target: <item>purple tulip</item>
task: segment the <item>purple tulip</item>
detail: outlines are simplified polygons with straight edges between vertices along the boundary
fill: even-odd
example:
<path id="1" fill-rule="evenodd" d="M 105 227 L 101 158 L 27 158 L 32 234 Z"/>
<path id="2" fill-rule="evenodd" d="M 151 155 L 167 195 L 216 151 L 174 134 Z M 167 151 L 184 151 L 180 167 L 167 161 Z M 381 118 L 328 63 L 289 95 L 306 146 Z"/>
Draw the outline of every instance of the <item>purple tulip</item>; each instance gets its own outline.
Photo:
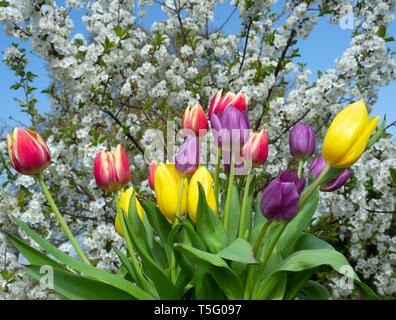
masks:
<path id="1" fill-rule="evenodd" d="M 199 163 L 199 141 L 197 137 L 193 134 L 186 135 L 186 137 L 177 154 L 175 164 L 175 168 L 178 172 L 188 176 L 192 175 L 198 167 Z"/>
<path id="2" fill-rule="evenodd" d="M 220 148 L 226 151 L 235 151 L 240 149 L 248 139 L 250 134 L 250 125 L 248 115 L 246 111 L 241 111 L 230 104 L 225 110 L 217 115 L 213 113 L 211 117 L 211 122 L 212 130 L 215 140 Z"/>
<path id="3" fill-rule="evenodd" d="M 309 125 L 305 124 L 298 122 L 292 129 L 290 133 L 289 140 L 290 153 L 297 159 L 305 159 L 311 156 L 315 151 L 315 134 L 313 128 Z"/>
<path id="4" fill-rule="evenodd" d="M 335 178 L 320 185 L 320 191 L 325 192 L 331 192 L 336 190 L 342 187 L 350 177 L 350 170 L 345 170 L 347 171 L 344 171 Z M 309 172 L 309 175 L 315 177 L 313 178 L 318 178 L 319 176 L 322 172 L 326 165 L 326 163 L 322 155 L 319 158 L 315 159 L 313 163 L 311 164 Z"/>
<path id="5" fill-rule="evenodd" d="M 271 182 L 269 184 L 264 191 L 261 200 L 261 205 L 260 205 L 262 213 L 268 220 L 272 219 L 278 221 L 288 220 L 294 217 L 298 211 L 299 207 L 299 201 L 301 192 L 304 190 L 305 184 L 305 178 L 298 179 L 297 171 L 294 169 L 288 171 L 284 172 L 280 170 L 277 178 Z"/>

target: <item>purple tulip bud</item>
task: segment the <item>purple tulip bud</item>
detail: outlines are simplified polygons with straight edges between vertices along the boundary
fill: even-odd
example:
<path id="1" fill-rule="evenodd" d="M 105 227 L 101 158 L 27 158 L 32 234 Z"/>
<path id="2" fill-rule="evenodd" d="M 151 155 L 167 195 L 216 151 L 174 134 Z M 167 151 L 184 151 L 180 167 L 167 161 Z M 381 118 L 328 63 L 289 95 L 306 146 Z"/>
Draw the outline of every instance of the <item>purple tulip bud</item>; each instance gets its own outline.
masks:
<path id="1" fill-rule="evenodd" d="M 299 201 L 301 192 L 304 190 L 305 184 L 305 178 L 298 179 L 297 171 L 294 169 L 284 172 L 280 170 L 277 178 L 271 182 L 269 184 L 264 191 L 261 200 L 261 210 L 263 215 L 269 220 L 274 219 L 272 220 L 281 221 L 291 219 L 297 214 L 299 207 Z"/>
<path id="2" fill-rule="evenodd" d="M 336 190 L 342 187 L 350 177 L 350 170 L 345 170 L 347 171 L 344 171 L 335 178 L 320 185 L 320 191 L 325 192 L 331 192 Z M 309 174 L 309 175 L 315 177 L 313 178 L 318 178 L 319 176 L 322 172 L 326 165 L 326 163 L 322 155 L 320 157 L 314 160 L 310 167 Z"/>
<path id="3" fill-rule="evenodd" d="M 311 156 L 315 151 L 315 134 L 313 128 L 309 125 L 298 122 L 292 129 L 290 133 L 289 140 L 290 153 L 296 158 L 301 159 L 305 159 Z"/>
<path id="4" fill-rule="evenodd" d="M 248 115 L 246 111 L 241 111 L 230 104 L 223 113 L 222 112 L 217 115 L 213 113 L 211 117 L 211 122 L 212 130 L 215 140 L 220 148 L 226 151 L 235 151 L 240 149 L 248 139 L 250 134 L 250 125 Z"/>
<path id="5" fill-rule="evenodd" d="M 199 141 L 197 137 L 193 134 L 186 135 L 186 137 L 177 154 L 175 164 L 175 168 L 178 172 L 188 176 L 192 175 L 198 167 L 199 163 Z"/>

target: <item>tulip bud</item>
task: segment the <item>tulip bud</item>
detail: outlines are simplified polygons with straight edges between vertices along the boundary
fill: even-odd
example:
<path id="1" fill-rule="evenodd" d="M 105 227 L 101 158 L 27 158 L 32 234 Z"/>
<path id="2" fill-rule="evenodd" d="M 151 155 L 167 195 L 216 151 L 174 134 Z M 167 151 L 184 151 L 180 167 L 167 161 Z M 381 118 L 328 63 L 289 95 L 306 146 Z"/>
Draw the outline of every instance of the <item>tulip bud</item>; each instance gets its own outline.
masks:
<path id="1" fill-rule="evenodd" d="M 247 141 L 242 149 L 242 157 L 244 157 L 246 163 L 247 159 L 251 163 L 253 167 L 257 167 L 265 163 L 268 155 L 268 142 L 267 133 L 265 129 L 259 132 L 251 133 Z"/>
<path id="2" fill-rule="evenodd" d="M 363 99 L 351 104 L 345 108 L 335 117 L 330 126 L 325 137 L 322 148 L 322 154 L 325 161 L 335 168 L 347 168 L 354 164 L 359 159 L 366 148 L 370 136 L 377 126 L 379 120 L 379 116 L 369 118 Z"/>
<path id="3" fill-rule="evenodd" d="M 292 129 L 290 133 L 289 140 L 290 153 L 297 159 L 305 159 L 311 156 L 315 151 L 315 134 L 313 128 L 309 125 L 298 122 Z"/>
<path id="4" fill-rule="evenodd" d="M 305 186 L 305 178 L 299 179 L 298 180 L 297 171 L 294 169 L 284 172 L 280 171 L 278 177 L 267 186 L 263 193 L 260 206 L 263 215 L 269 220 L 281 221 L 290 219 L 294 217 L 298 211 L 299 207 L 299 201 L 300 195 Z"/>
<path id="5" fill-rule="evenodd" d="M 249 119 L 248 115 L 246 111 L 241 111 L 234 107 L 235 106 L 230 105 L 226 110 L 218 115 L 212 114 L 211 120 L 212 132 L 217 143 L 219 147 L 226 151 L 234 151 L 239 150 L 241 146 L 243 146 L 248 139 L 250 132 L 250 126 Z"/>
<path id="6" fill-rule="evenodd" d="M 216 93 L 211 102 L 209 109 L 208 116 L 210 120 L 212 113 L 217 115 L 222 112 L 224 112 L 226 108 L 230 105 L 232 105 L 236 108 L 241 111 L 247 111 L 247 98 L 246 94 L 242 91 L 236 95 L 232 92 L 228 92 L 224 97 L 221 97 L 222 89 Z"/>
<path id="7" fill-rule="evenodd" d="M 213 211 L 217 213 L 216 201 L 212 184 L 213 183 L 213 179 L 210 173 L 206 167 L 202 166 L 197 169 L 197 170 L 193 175 L 190 181 L 188 192 L 188 213 L 191 219 L 196 223 L 196 216 L 199 197 L 199 191 L 198 182 L 201 184 L 205 192 L 206 200 L 209 206 Z"/>
<path id="8" fill-rule="evenodd" d="M 115 153 L 100 150 L 95 159 L 94 166 L 94 174 L 97 185 L 101 188 L 105 190 L 112 191 L 117 191 L 121 189 L 129 182 L 130 178 L 130 169 L 127 157 L 124 150 L 120 144 L 119 144 L 116 149 Z"/>
<path id="9" fill-rule="evenodd" d="M 206 135 L 208 128 L 208 121 L 206 117 L 206 115 L 201 105 L 199 104 L 195 104 L 193 108 L 187 107 L 183 115 L 182 124 L 182 128 L 185 129 L 189 129 L 193 131 L 198 138 L 200 138 Z"/>
<path id="10" fill-rule="evenodd" d="M 157 164 L 157 168 L 155 172 L 155 186 L 156 199 L 159 209 L 164 216 L 173 221 L 176 213 L 177 208 L 178 196 L 178 189 L 179 191 L 182 176 L 176 171 L 174 164 Z M 186 178 L 183 183 L 184 183 L 183 187 L 180 211 L 180 215 L 184 214 L 187 208 L 187 201 L 188 183 Z"/>
<path id="11" fill-rule="evenodd" d="M 51 160 L 50 152 L 46 144 L 38 133 L 30 130 L 19 127 L 14 129 L 13 134 L 7 133 L 8 152 L 12 164 L 16 171 L 25 175 L 36 175 L 42 172 L 46 168 L 47 168 Z"/>
<path id="12" fill-rule="evenodd" d="M 346 170 L 340 174 L 335 178 L 320 185 L 320 191 L 325 192 L 331 192 L 336 190 L 340 188 L 346 183 L 350 176 L 350 170 Z M 311 164 L 309 172 L 309 175 L 315 177 L 313 178 L 318 178 L 324 169 L 326 165 L 326 163 L 324 160 L 322 154 L 319 158 L 315 159 L 313 163 Z"/>
<path id="13" fill-rule="evenodd" d="M 155 161 L 153 161 L 149 166 L 149 185 L 152 190 L 154 190 L 154 177 L 157 166 Z"/>
<path id="14" fill-rule="evenodd" d="M 176 159 L 175 167 L 177 171 L 183 175 L 187 176 L 191 176 L 195 171 L 198 167 L 199 163 L 199 140 L 195 135 L 191 134 L 185 137 L 184 141 L 179 150 L 177 154 Z"/>
<path id="15" fill-rule="evenodd" d="M 129 208 L 130 200 L 132 197 L 134 190 L 132 186 L 125 191 L 123 190 L 120 197 L 120 205 L 121 209 L 125 212 L 128 217 L 129 213 Z M 122 237 L 124 237 L 119 219 L 118 212 L 115 219 L 115 228 L 118 234 Z M 136 209 L 138 214 L 141 221 L 143 221 L 143 209 L 140 203 L 136 197 Z M 135 191 L 135 195 L 137 196 L 138 195 Z"/>

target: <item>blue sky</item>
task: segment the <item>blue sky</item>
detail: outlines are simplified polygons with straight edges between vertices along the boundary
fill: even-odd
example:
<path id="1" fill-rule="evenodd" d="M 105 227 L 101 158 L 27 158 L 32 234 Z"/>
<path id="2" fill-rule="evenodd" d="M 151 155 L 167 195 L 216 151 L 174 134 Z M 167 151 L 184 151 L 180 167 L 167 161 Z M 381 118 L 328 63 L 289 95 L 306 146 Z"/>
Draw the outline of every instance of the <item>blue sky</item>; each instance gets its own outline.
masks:
<path id="1" fill-rule="evenodd" d="M 326 18 L 320 18 L 318 24 L 306 40 L 299 39 L 298 46 L 301 56 L 298 61 L 308 63 L 307 67 L 312 70 L 312 80 L 316 80 L 317 70 L 325 71 L 329 68 L 334 68 L 334 62 L 336 58 L 340 57 L 349 45 L 352 29 L 341 29 L 339 25 L 330 24 Z M 50 111 L 48 96 L 39 92 L 49 86 L 50 80 L 43 61 L 34 53 L 30 51 L 30 42 L 19 42 L 12 38 L 7 37 L 2 26 L 0 26 L 0 52 L 4 51 L 12 42 L 16 42 L 28 50 L 29 64 L 28 69 L 38 75 L 33 84 L 37 89 L 34 94 L 38 100 L 37 109 L 43 114 Z M 10 120 L 9 116 L 24 123 L 29 123 L 29 119 L 25 113 L 21 113 L 19 105 L 13 98 L 17 97 L 23 100 L 23 93 L 8 89 L 16 81 L 12 73 L 4 64 L 0 62 L 0 98 L 1 104 L 0 121 L 5 121 L 11 126 L 16 126 L 15 121 Z M 381 121 L 386 113 L 388 124 L 396 120 L 396 82 L 394 81 L 391 85 L 379 90 L 379 98 L 371 114 L 381 116 Z M 149 27 L 153 21 L 165 19 L 166 17 L 157 4 L 146 8 L 147 14 L 146 18 L 142 20 L 143 24 Z M 226 5 L 217 4 L 213 26 L 220 26 L 233 11 L 227 1 Z M 85 8 L 80 10 L 72 9 L 71 16 L 75 24 L 75 33 L 81 33 L 86 34 L 81 18 L 85 13 Z M 236 12 L 224 28 L 224 33 L 239 33 L 240 23 L 238 12 Z M 394 21 L 388 28 L 388 34 L 396 38 L 396 22 Z M 391 127 L 388 132 L 396 136 L 396 127 Z M 392 42 L 391 49 L 396 52 L 396 44 Z M 64 1 L 57 1 L 61 6 Z"/>

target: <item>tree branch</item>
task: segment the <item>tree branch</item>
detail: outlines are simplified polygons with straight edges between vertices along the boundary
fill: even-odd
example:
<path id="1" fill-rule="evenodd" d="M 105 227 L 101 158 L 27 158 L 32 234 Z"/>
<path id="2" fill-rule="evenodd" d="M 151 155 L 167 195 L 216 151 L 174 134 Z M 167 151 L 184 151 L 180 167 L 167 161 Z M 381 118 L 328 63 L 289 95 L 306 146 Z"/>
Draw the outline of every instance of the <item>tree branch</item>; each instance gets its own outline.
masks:
<path id="1" fill-rule="evenodd" d="M 280 71 L 287 52 L 296 34 L 296 30 L 294 29 L 293 29 L 290 34 L 286 45 L 282 52 L 281 56 L 278 61 L 277 65 L 274 72 L 274 79 L 275 77 L 274 83 L 269 90 L 266 98 L 263 105 L 265 106 L 269 100 L 271 97 L 272 92 L 276 86 L 277 78 L 278 75 Z M 257 120 L 255 124 L 255 130 L 257 131 L 261 123 L 263 117 L 265 113 L 265 107 L 264 107 L 262 112 L 260 116 Z"/>

